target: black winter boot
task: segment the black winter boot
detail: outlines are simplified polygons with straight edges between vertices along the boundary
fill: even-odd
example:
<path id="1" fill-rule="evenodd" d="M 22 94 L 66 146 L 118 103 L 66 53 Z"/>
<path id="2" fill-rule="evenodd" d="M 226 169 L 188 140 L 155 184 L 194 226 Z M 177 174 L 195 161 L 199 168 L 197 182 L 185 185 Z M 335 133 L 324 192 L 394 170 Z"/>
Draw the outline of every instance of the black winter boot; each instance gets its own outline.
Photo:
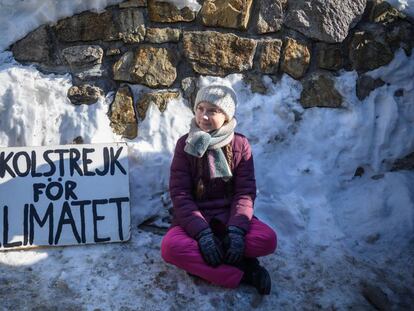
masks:
<path id="1" fill-rule="evenodd" d="M 267 270 L 262 266 L 260 266 L 259 261 L 255 258 L 245 258 L 242 266 L 241 266 L 244 273 L 242 280 L 245 283 L 254 286 L 261 295 L 269 295 L 271 288 L 271 279 L 269 274 Z"/>

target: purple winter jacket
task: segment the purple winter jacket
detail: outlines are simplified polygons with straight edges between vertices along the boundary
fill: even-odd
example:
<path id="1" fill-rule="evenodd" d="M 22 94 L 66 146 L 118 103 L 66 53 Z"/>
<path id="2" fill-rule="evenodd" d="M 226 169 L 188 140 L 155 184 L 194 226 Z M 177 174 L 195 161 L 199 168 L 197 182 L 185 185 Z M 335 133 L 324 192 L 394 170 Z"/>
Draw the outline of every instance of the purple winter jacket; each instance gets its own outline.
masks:
<path id="1" fill-rule="evenodd" d="M 196 200 L 195 195 L 196 186 L 200 178 L 198 170 L 196 157 L 188 154 L 184 151 L 185 141 L 189 134 L 181 137 L 177 142 L 170 172 L 169 190 L 173 205 L 173 217 L 172 226 L 180 225 L 193 239 L 201 230 L 208 228 L 211 219 L 216 218 L 225 224 L 237 226 L 248 232 L 253 214 L 253 207 L 256 194 L 256 186 L 253 159 L 250 145 L 246 137 L 236 132 L 231 142 L 233 151 L 232 179 L 226 183 L 222 178 L 210 179 L 206 154 L 202 159 L 203 179 L 205 194 L 201 200 Z"/>

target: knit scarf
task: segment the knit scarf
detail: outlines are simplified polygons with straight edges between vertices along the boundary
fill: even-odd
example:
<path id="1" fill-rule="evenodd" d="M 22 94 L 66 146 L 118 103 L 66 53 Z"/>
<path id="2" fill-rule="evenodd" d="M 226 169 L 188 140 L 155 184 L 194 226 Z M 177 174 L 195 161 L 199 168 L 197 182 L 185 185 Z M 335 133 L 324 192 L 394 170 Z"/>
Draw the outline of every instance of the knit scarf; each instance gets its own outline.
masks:
<path id="1" fill-rule="evenodd" d="M 234 130 L 237 124 L 236 120 L 234 118 L 220 128 L 209 133 L 201 130 L 197 125 L 194 118 L 192 119 L 189 134 L 186 140 L 186 144 L 184 148 L 184 151 L 191 155 L 200 158 L 204 156 L 205 152 L 207 152 L 208 164 L 211 178 L 223 178 L 226 180 L 230 179 L 232 176 L 231 168 L 229 166 L 224 153 L 221 148 L 230 143 L 234 136 Z"/>

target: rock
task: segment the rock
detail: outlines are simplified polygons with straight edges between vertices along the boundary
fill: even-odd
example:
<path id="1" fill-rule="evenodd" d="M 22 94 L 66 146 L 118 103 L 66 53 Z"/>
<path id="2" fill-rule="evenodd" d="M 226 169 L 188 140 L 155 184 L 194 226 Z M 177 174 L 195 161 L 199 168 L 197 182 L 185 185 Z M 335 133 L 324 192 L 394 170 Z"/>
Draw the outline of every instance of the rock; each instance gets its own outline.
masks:
<path id="1" fill-rule="evenodd" d="M 172 3 L 166 1 L 152 0 L 148 0 L 148 9 L 149 17 L 152 22 L 162 22 L 166 23 L 179 22 L 190 22 L 194 20 L 196 16 L 197 12 L 186 6 L 182 8 L 178 8 L 177 6 Z"/>
<path id="2" fill-rule="evenodd" d="M 143 84 L 152 87 L 171 86 L 174 82 L 177 76 L 175 60 L 177 59 L 171 49 L 150 47 L 141 47 L 135 52 L 130 51 L 124 54 L 113 66 L 114 80 Z"/>
<path id="3" fill-rule="evenodd" d="M 365 239 L 366 243 L 370 244 L 374 244 L 380 239 L 381 235 L 378 233 L 373 233 L 375 234 L 368 235 Z"/>
<path id="4" fill-rule="evenodd" d="M 354 177 L 361 177 L 365 172 L 364 168 L 360 166 L 358 167 L 357 168 L 354 174 Z"/>
<path id="5" fill-rule="evenodd" d="M 330 0 L 297 0 L 295 1 L 289 1 L 289 5 L 284 24 L 290 28 L 292 28 L 302 33 L 308 37 L 318 40 L 330 43 L 342 42 L 347 36 L 349 30 L 362 18 L 366 4 L 366 0 L 346 0 L 342 1 Z"/>
<path id="6" fill-rule="evenodd" d="M 378 79 L 374 79 L 371 77 L 367 75 L 360 75 L 357 80 L 356 85 L 356 93 L 357 97 L 361 100 L 365 99 L 372 91 L 379 87 L 380 87 L 385 84 L 385 82 L 379 78 Z"/>
<path id="7" fill-rule="evenodd" d="M 259 64 L 259 68 L 262 73 L 269 74 L 276 74 L 278 71 L 280 56 L 282 44 L 282 41 L 278 39 L 267 39 L 259 42 L 258 45 Z"/>
<path id="8" fill-rule="evenodd" d="M 391 310 L 391 304 L 387 296 L 382 290 L 380 287 L 373 285 L 369 284 L 364 281 L 365 282 L 361 282 L 362 292 L 362 294 L 366 300 L 370 303 L 376 308 L 381 311 L 386 311 Z"/>
<path id="9" fill-rule="evenodd" d="M 146 113 L 148 108 L 151 103 L 155 104 L 162 113 L 166 110 L 168 101 L 172 99 L 178 98 L 180 94 L 178 91 L 162 91 L 160 92 L 156 92 L 148 93 L 144 94 L 142 98 L 138 101 L 137 106 L 137 112 L 138 116 L 141 120 L 145 119 Z"/>
<path id="10" fill-rule="evenodd" d="M 391 171 L 408 170 L 414 170 L 414 152 L 407 155 L 407 156 L 401 159 L 397 159 L 393 164 Z"/>
<path id="11" fill-rule="evenodd" d="M 210 31 L 196 31 L 192 32 L 184 32 L 183 40 L 184 54 L 192 66 L 193 70 L 201 74 L 223 76 L 233 72 L 238 72 L 250 69 L 252 68 L 253 60 L 257 44 L 256 40 L 250 39 L 242 38 L 232 34 L 226 34 Z"/>
<path id="12" fill-rule="evenodd" d="M 104 95 L 104 94 L 103 90 L 96 86 L 93 86 L 88 84 L 84 84 L 84 85 L 77 86 L 73 86 L 69 88 L 67 95 L 72 104 L 77 105 L 86 104 L 88 105 L 96 103 L 97 100 Z"/>
<path id="13" fill-rule="evenodd" d="M 385 175 L 383 174 L 378 174 L 371 176 L 371 179 L 376 180 L 378 180 L 384 178 Z"/>
<path id="14" fill-rule="evenodd" d="M 102 63 L 103 51 L 101 47 L 96 45 L 84 45 L 82 46 L 73 46 L 66 48 L 62 50 L 62 55 L 66 63 L 71 67 L 82 67 L 91 66 Z"/>
<path id="15" fill-rule="evenodd" d="M 387 43 L 383 42 L 379 39 L 379 35 L 365 31 L 360 31 L 355 33 L 352 39 L 349 51 L 349 59 L 351 63 L 353 69 L 361 72 L 370 71 L 377 68 L 387 64 L 393 59 L 393 54 L 390 48 Z"/>
<path id="16" fill-rule="evenodd" d="M 267 89 L 264 83 L 263 84 L 262 76 L 260 75 L 249 72 L 246 72 L 243 76 L 243 81 L 251 86 L 250 87 L 250 88 L 252 92 L 261 94 L 265 94 L 267 93 Z"/>
<path id="17" fill-rule="evenodd" d="M 261 34 L 275 32 L 279 31 L 282 27 L 284 14 L 284 6 L 287 2 L 287 0 L 263 0 L 259 2 L 259 9 L 258 18 L 256 24 L 256 29 L 257 33 Z"/>
<path id="18" fill-rule="evenodd" d="M 180 40 L 181 30 L 177 28 L 148 28 L 146 32 L 146 41 L 153 43 L 178 42 Z"/>
<path id="19" fill-rule="evenodd" d="M 111 121 L 110 125 L 115 133 L 129 139 L 133 139 L 137 137 L 138 131 L 137 123 L 137 119 L 135 115 L 134 108 L 132 92 L 128 86 L 121 86 L 118 90 L 112 103 L 108 114 Z"/>
<path id="20" fill-rule="evenodd" d="M 137 9 L 132 8 L 128 9 L 122 9 L 118 11 L 106 11 L 100 14 L 88 12 L 61 20 L 57 24 L 55 28 L 58 39 L 64 42 L 89 41 L 103 40 L 105 41 L 122 40 L 126 43 L 136 43 L 142 41 L 145 35 L 145 20 L 142 12 Z"/>
<path id="21" fill-rule="evenodd" d="M 310 49 L 307 45 L 296 40 L 288 37 L 285 42 L 284 46 L 284 50 L 282 54 L 281 70 L 296 79 L 303 77 L 310 63 Z"/>
<path id="22" fill-rule="evenodd" d="M 108 56 L 112 56 L 121 54 L 121 52 L 119 48 L 110 48 L 106 51 L 106 55 Z"/>
<path id="23" fill-rule="evenodd" d="M 95 80 L 107 75 L 107 71 L 103 69 L 101 65 L 99 64 L 92 67 L 83 68 L 72 68 L 72 75 L 78 79 L 83 80 L 81 81 Z"/>
<path id="24" fill-rule="evenodd" d="M 82 136 L 78 136 L 74 138 L 72 142 L 74 144 L 83 144 L 84 142 L 84 140 Z"/>
<path id="25" fill-rule="evenodd" d="M 344 63 L 344 58 L 342 53 L 342 49 L 340 44 L 329 44 L 320 42 L 316 44 L 317 55 L 318 67 L 324 69 L 336 71 L 342 68 Z"/>
<path id="26" fill-rule="evenodd" d="M 183 97 L 189 101 L 191 106 L 192 106 L 195 101 L 195 99 L 197 92 L 197 79 L 193 77 L 187 77 L 181 80 L 181 88 L 183 92 Z"/>
<path id="27" fill-rule="evenodd" d="M 112 27 L 110 27 L 110 34 L 106 38 L 106 40 L 122 40 L 126 43 L 138 43 L 144 40 L 145 34 L 145 21 L 143 13 L 139 10 L 135 9 L 124 9 L 114 14 Z"/>
<path id="28" fill-rule="evenodd" d="M 386 38 L 386 42 L 395 50 L 401 47 L 404 49 L 407 55 L 411 55 L 411 52 L 414 47 L 414 25 L 413 25 L 406 21 L 398 21 L 387 27 Z"/>
<path id="29" fill-rule="evenodd" d="M 147 5 L 147 1 L 145 0 L 127 0 L 129 1 L 125 1 L 119 4 L 119 8 L 123 8 L 140 7 L 146 7 Z"/>
<path id="30" fill-rule="evenodd" d="M 89 12 L 87 12 L 60 20 L 55 27 L 55 31 L 58 39 L 64 42 L 87 41 L 103 40 L 107 35 L 108 25 L 112 25 L 112 14 L 110 11 L 106 11 L 100 14 Z"/>
<path id="31" fill-rule="evenodd" d="M 392 7 L 388 2 L 384 1 L 374 1 L 374 3 L 371 9 L 369 16 L 369 21 L 384 24 L 389 24 L 399 19 L 404 19 L 405 15 L 397 10 L 397 9 Z"/>
<path id="32" fill-rule="evenodd" d="M 202 23 L 207 26 L 217 27 L 221 27 L 239 29 L 246 29 L 249 19 L 250 15 L 250 11 L 253 1 L 254 0 L 205 0 L 203 4 L 202 8 L 200 12 Z"/>
<path id="33" fill-rule="evenodd" d="M 22 39 L 15 43 L 12 47 L 13 56 L 17 61 L 22 62 L 32 62 L 46 64 L 54 64 L 53 60 L 51 56 L 52 52 L 50 49 L 51 43 L 51 38 L 49 35 L 48 26 L 41 26 L 27 35 Z"/>
<path id="34" fill-rule="evenodd" d="M 399 89 L 395 91 L 394 94 L 395 97 L 400 97 L 404 96 L 404 89 Z"/>
<path id="35" fill-rule="evenodd" d="M 321 107 L 333 108 L 337 108 L 341 107 L 342 101 L 342 97 L 335 87 L 334 82 L 328 74 L 320 74 L 316 73 L 311 75 L 310 77 L 303 82 L 303 88 L 300 99 L 301 104 L 304 108 Z"/>
<path id="36" fill-rule="evenodd" d="M 114 80 L 125 81 L 136 83 L 138 79 L 134 79 L 133 73 L 135 68 L 136 58 L 135 53 L 131 51 L 127 51 L 129 52 L 124 53 L 122 57 L 113 65 L 113 72 Z"/>

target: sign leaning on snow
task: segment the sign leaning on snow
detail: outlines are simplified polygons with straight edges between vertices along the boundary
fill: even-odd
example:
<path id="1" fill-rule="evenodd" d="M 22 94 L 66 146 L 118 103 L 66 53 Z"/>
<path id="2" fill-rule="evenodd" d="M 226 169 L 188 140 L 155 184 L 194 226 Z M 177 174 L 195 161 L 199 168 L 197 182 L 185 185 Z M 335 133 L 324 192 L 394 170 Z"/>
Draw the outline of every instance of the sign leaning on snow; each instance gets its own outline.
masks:
<path id="1" fill-rule="evenodd" d="M 79 245 L 94 243 L 127 241 L 130 236 L 130 215 L 127 146 L 122 142 L 113 144 L 75 145 L 32 147 L 0 148 L 0 250 L 44 246 Z"/>

